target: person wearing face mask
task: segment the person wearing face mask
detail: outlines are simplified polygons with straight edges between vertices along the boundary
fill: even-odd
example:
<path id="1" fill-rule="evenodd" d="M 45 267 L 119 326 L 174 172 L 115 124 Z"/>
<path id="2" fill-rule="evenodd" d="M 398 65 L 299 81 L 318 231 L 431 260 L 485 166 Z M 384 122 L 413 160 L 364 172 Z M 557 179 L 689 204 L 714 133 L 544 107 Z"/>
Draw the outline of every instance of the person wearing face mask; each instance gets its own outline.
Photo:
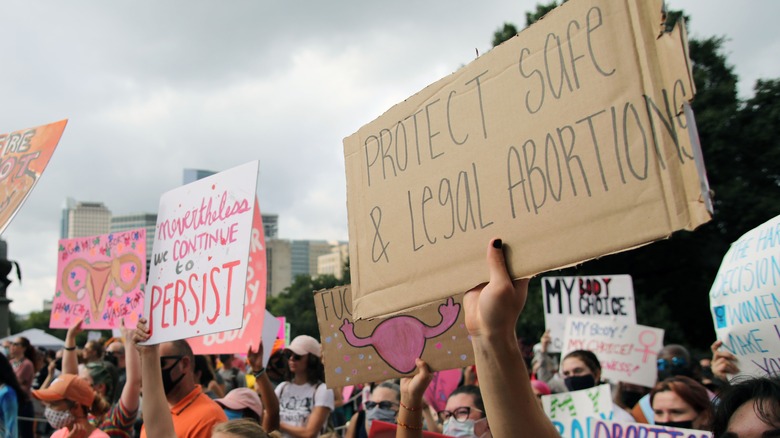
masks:
<path id="1" fill-rule="evenodd" d="M 701 377 L 694 365 L 691 354 L 683 345 L 671 344 L 663 347 L 658 356 L 657 362 L 658 378 L 658 383 L 670 377 L 681 376 L 689 377 L 701 383 Z M 640 399 L 630 412 L 637 422 L 651 424 L 655 424 L 654 413 L 650 401 L 649 394 Z M 708 396 L 711 401 L 715 396 L 715 394 L 707 390 Z"/>
<path id="2" fill-rule="evenodd" d="M 87 416 L 89 414 L 99 418 L 103 416 L 108 412 L 110 405 L 103 397 L 96 393 L 88 383 L 74 374 L 63 374 L 54 381 L 47 389 L 32 391 L 32 396 L 43 402 L 46 406 L 44 414 L 48 422 L 56 430 L 50 438 L 108 438 L 109 436 L 89 422 Z"/>
<path id="3" fill-rule="evenodd" d="M 713 415 L 713 407 L 708 396 L 706 388 L 698 382 L 688 377 L 682 376 L 675 376 L 658 383 L 650 393 L 650 400 L 653 408 L 656 425 L 688 429 L 709 430 Z"/>
<path id="4" fill-rule="evenodd" d="M 597 356 L 593 352 L 586 350 L 576 350 L 567 354 L 561 363 L 561 374 L 564 380 L 564 384 L 569 391 L 576 391 L 591 388 L 601 384 L 601 366 Z M 621 422 L 633 422 L 635 421 L 631 414 L 615 404 L 613 407 L 613 412 L 610 420 Z"/>
<path id="5" fill-rule="evenodd" d="M 390 381 L 378 384 L 371 393 L 370 400 L 364 403 L 365 410 L 360 411 L 353 417 L 349 423 L 346 431 L 345 438 L 367 438 L 368 432 L 371 428 L 371 423 L 375 420 L 395 424 L 400 405 L 400 386 Z"/>
<path id="6" fill-rule="evenodd" d="M 141 384 L 140 365 L 137 351 L 128 351 L 126 357 L 126 369 L 127 383 L 122 389 L 117 401 L 112 404 L 109 413 L 102 418 L 90 417 L 90 422 L 113 438 L 128 438 L 134 435 L 134 424 L 137 417 L 140 401 L 140 388 Z M 75 374 L 88 383 L 99 395 L 107 400 L 112 401 L 117 379 L 116 368 L 108 362 L 102 360 L 90 362 L 85 365 L 78 365 L 78 354 L 76 350 L 76 337 L 83 331 L 82 321 L 78 320 L 68 330 L 66 337 L 64 351 L 62 357 L 62 375 Z M 122 335 L 129 346 L 132 341 L 132 331 L 121 328 Z"/>
<path id="7" fill-rule="evenodd" d="M 143 411 L 144 425 L 141 431 L 141 438 L 149 436 L 155 438 L 166 437 L 205 438 L 210 437 L 212 428 L 217 424 L 227 421 L 227 417 L 221 407 L 204 393 L 200 385 L 196 384 L 193 370 L 194 364 L 194 355 L 188 343 L 184 340 L 165 342 L 158 345 L 138 345 L 147 341 L 150 336 L 147 319 L 140 318 L 134 336 L 134 341 L 140 354 L 144 395 Z M 168 409 L 171 415 L 161 415 Z"/>
<path id="8" fill-rule="evenodd" d="M 458 388 L 449 395 L 444 411 L 437 412 L 442 425 L 442 433 L 452 437 L 475 438 L 488 438 L 492 437 L 481 393 L 478 386 L 466 385 Z"/>

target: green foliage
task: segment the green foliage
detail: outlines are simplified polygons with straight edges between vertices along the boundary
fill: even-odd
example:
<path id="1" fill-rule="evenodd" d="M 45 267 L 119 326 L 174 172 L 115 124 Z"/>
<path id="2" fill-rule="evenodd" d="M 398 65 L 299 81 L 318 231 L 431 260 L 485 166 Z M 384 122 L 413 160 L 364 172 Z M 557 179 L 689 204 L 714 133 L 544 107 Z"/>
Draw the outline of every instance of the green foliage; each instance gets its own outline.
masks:
<path id="1" fill-rule="evenodd" d="M 492 46 L 495 47 L 515 36 L 518 32 L 518 30 L 514 24 L 507 22 L 505 22 L 502 28 L 500 28 L 494 32 L 494 34 L 492 42 Z"/>
<path id="2" fill-rule="evenodd" d="M 709 291 L 723 258 L 731 243 L 747 231 L 780 214 L 780 151 L 780 80 L 759 80 L 755 87 L 755 96 L 741 103 L 737 93 L 737 77 L 722 51 L 723 37 L 715 37 L 701 40 L 692 39 L 689 43 L 690 56 L 693 62 L 693 75 L 697 90 L 693 106 L 711 188 L 714 193 L 714 218 L 694 232 L 679 232 L 667 239 L 631 251 L 603 257 L 576 267 L 544 274 L 550 276 L 630 274 L 633 280 L 638 323 L 666 329 L 665 343 L 680 343 L 696 351 L 706 351 L 714 338 L 713 322 L 709 311 Z M 544 329 L 541 284 L 535 279 L 529 287 L 529 296 L 526 308 L 517 326 L 518 335 L 535 341 Z M 554 3 L 547 6 L 537 5 L 537 12 L 527 14 L 528 25 L 555 7 Z M 670 11 L 672 21 L 685 16 L 681 11 Z"/>
<path id="3" fill-rule="evenodd" d="M 526 28 L 539 20 L 545 15 L 560 5 L 554 0 L 547 4 L 537 4 L 535 12 L 526 12 Z M 561 4 L 565 2 L 567 0 L 562 0 Z"/>
<path id="4" fill-rule="evenodd" d="M 291 327 L 291 337 L 305 334 L 319 339 L 319 333 L 313 296 L 315 291 L 331 288 L 348 283 L 348 279 L 339 281 L 332 275 L 323 275 L 313 278 L 308 275 L 298 275 L 292 285 L 277 296 L 268 298 L 267 307 L 270 312 L 277 316 L 285 316 Z"/>

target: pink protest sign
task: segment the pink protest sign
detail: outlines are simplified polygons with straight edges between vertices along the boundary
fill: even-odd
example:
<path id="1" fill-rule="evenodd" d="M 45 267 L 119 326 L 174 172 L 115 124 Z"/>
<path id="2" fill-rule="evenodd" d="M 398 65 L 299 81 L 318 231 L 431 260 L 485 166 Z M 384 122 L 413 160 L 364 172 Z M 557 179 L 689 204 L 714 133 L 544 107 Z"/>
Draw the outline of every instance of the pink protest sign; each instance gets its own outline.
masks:
<path id="1" fill-rule="evenodd" d="M 283 345 L 285 346 L 287 345 L 286 330 L 287 325 L 286 322 L 286 317 L 284 316 L 278 316 L 277 318 L 280 322 L 279 330 L 277 334 L 277 339 L 279 339 L 283 341 Z"/>
<path id="2" fill-rule="evenodd" d="M 76 319 L 84 319 L 83 327 L 93 329 L 109 329 L 121 326 L 121 319 L 124 318 L 126 327 L 134 327 L 142 312 L 144 299 L 144 292 L 146 245 L 146 229 L 133 230 L 97 236 L 59 240 L 57 286 L 51 312 L 50 328 L 69 328 Z"/>
<path id="3" fill-rule="evenodd" d="M 194 354 L 223 354 L 246 353 L 251 345 L 254 350 L 258 348 L 263 330 L 263 325 L 265 314 L 267 272 L 263 222 L 257 199 L 255 199 L 247 277 L 243 325 L 238 329 L 196 337 L 188 340 Z"/>
<path id="4" fill-rule="evenodd" d="M 238 329 L 243 326 L 249 257 L 259 163 L 254 161 L 180 187 L 161 195 L 144 311 L 152 333 L 145 345 L 152 345 L 164 342 Z"/>
<path id="5" fill-rule="evenodd" d="M 461 379 L 462 373 L 461 369 L 453 369 L 435 372 L 433 379 L 424 393 L 424 400 L 438 412 L 445 409 L 446 402 L 449 396 L 458 386 Z"/>

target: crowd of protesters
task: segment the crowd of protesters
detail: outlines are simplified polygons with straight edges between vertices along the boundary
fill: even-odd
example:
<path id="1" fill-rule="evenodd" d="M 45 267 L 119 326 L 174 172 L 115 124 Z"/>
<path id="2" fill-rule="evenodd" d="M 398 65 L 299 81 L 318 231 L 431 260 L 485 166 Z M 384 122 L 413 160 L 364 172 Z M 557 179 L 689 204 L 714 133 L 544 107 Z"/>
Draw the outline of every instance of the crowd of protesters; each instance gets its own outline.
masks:
<path id="1" fill-rule="evenodd" d="M 145 319 L 140 320 L 135 330 L 123 330 L 122 337 L 103 343 L 92 340 L 78 350 L 75 339 L 82 331 L 80 322 L 69 328 L 63 349 L 55 353 L 37 350 L 22 336 L 5 345 L 0 356 L 0 437 L 140 437 L 144 438 L 203 437 L 367 437 L 374 421 L 396 424 L 396 437 L 422 437 L 425 430 L 455 437 L 558 437 L 558 433 L 544 411 L 539 398 L 554 393 L 586 389 L 604 383 L 599 359 L 592 351 L 576 350 L 561 358 L 549 352 L 550 334 L 545 332 L 533 350 L 533 358 L 525 357 L 515 334 L 515 325 L 523 310 L 527 294 L 528 280 L 512 281 L 506 269 L 501 239 L 494 239 L 487 248 L 487 262 L 491 281 L 467 292 L 463 301 L 466 324 L 474 351 L 476 365 L 464 369 L 461 385 L 450 394 L 443 411 L 434 412 L 423 396 L 434 375 L 423 360 L 416 360 L 417 370 L 410 378 L 365 385 L 359 396 L 343 401 L 341 390 L 326 387 L 321 344 L 310 336 L 298 336 L 287 346 L 273 350 L 267 364 L 263 365 L 263 346 L 244 355 L 195 356 L 186 340 L 141 346 L 151 335 Z M 711 346 L 712 357 L 699 363 L 683 345 L 667 345 L 658 355 L 658 382 L 652 389 L 621 382 L 613 382 L 613 421 L 648 423 L 662 426 L 713 431 L 714 438 L 746 438 L 780 436 L 780 378 L 755 378 L 729 382 L 728 376 L 739 372 L 738 361 L 716 342 Z M 45 422 L 34 423 L 36 405 L 41 408 Z"/>

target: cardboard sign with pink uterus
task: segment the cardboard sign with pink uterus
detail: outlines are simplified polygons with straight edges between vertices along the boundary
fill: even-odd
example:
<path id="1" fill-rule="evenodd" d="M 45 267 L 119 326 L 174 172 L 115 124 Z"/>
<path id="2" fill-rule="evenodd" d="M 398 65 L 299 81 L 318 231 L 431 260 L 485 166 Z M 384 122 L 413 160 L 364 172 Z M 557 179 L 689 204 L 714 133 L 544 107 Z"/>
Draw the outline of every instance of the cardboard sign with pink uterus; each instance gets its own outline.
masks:
<path id="1" fill-rule="evenodd" d="M 50 328 L 70 328 L 77 320 L 83 320 L 82 327 L 92 329 L 108 329 L 120 327 L 123 319 L 126 327 L 133 328 L 142 314 L 144 298 L 144 285 L 146 277 L 146 232 L 144 228 L 95 236 L 60 240 L 58 247 L 58 269 L 56 290 L 52 305 Z"/>
<path id="2" fill-rule="evenodd" d="M 315 303 L 325 363 L 326 383 L 329 388 L 339 387 L 412 375 L 416 373 L 415 358 L 422 358 L 435 371 L 462 368 L 474 363 L 473 352 L 465 326 L 462 299 L 462 294 L 389 317 L 361 320 L 352 320 L 352 299 L 350 286 L 343 286 L 315 293 Z"/>

